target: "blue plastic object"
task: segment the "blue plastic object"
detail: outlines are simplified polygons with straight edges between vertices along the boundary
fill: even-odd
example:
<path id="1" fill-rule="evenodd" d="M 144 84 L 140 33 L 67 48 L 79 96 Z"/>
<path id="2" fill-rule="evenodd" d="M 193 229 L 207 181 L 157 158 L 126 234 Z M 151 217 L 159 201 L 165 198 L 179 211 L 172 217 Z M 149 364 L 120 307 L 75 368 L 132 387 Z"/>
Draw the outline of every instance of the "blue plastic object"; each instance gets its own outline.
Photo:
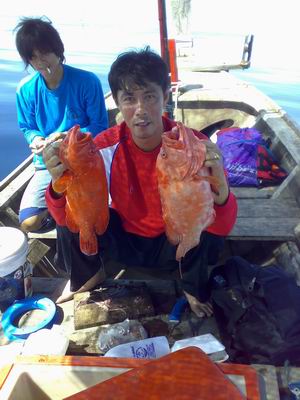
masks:
<path id="1" fill-rule="evenodd" d="M 26 339 L 30 334 L 39 330 L 43 328 L 49 328 L 53 325 L 54 319 L 56 312 L 56 306 L 54 302 L 50 299 L 46 297 L 42 296 L 33 296 L 35 297 L 28 298 L 21 300 L 15 301 L 4 313 L 1 321 L 3 330 L 6 337 L 10 340 L 22 340 Z M 37 324 L 33 326 L 27 327 L 18 327 L 14 325 L 14 321 L 25 313 L 35 309 L 39 309 L 45 311 L 46 315 L 44 319 Z"/>
<path id="2" fill-rule="evenodd" d="M 188 303 L 187 299 L 184 297 L 180 297 L 182 298 L 178 299 L 169 315 L 169 321 L 172 322 L 180 322 L 182 313 L 187 305 Z"/>

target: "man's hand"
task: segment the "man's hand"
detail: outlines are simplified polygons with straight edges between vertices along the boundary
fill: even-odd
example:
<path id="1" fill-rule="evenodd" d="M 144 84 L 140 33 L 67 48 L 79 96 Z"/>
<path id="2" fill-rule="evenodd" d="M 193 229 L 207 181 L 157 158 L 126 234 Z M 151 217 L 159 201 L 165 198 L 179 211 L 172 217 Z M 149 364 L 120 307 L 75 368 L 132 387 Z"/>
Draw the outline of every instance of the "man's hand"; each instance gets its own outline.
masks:
<path id="1" fill-rule="evenodd" d="M 213 313 L 212 305 L 208 302 L 204 303 L 202 303 L 195 297 L 185 291 L 184 292 L 184 293 L 187 299 L 191 309 L 197 316 L 201 318 L 205 316 L 210 317 Z"/>
<path id="2" fill-rule="evenodd" d="M 214 201 L 216 204 L 221 205 L 225 203 L 228 197 L 229 193 L 229 188 L 226 176 L 225 176 L 223 164 L 223 158 L 220 150 L 216 144 L 210 141 L 203 141 L 206 146 L 206 160 L 204 165 L 210 168 L 212 176 L 216 178 L 218 185 L 215 187 L 213 184 L 213 189 L 217 189 L 213 191 Z"/>
<path id="3" fill-rule="evenodd" d="M 40 155 L 45 147 L 46 143 L 46 142 L 45 138 L 40 136 L 36 136 L 33 140 L 29 147 L 31 149 L 32 153 L 36 155 Z"/>
<path id="4" fill-rule="evenodd" d="M 55 133 L 50 136 L 44 148 L 43 153 L 43 159 L 46 166 L 52 178 L 53 182 L 60 178 L 63 173 L 66 169 L 66 168 L 61 162 L 59 158 L 59 148 L 62 141 L 66 134 L 59 133 Z"/>

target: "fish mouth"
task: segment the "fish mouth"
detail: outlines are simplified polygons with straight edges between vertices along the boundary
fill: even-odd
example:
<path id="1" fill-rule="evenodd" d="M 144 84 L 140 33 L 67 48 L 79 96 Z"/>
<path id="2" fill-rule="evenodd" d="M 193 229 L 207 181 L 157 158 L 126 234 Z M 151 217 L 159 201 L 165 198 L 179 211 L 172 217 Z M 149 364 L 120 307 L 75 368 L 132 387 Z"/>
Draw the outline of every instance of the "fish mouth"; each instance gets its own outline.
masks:
<path id="1" fill-rule="evenodd" d="M 76 134 L 75 139 L 77 142 L 81 142 L 86 141 L 88 140 L 88 136 L 87 133 L 84 133 L 80 131 L 77 131 Z"/>
<path id="2" fill-rule="evenodd" d="M 165 132 L 162 136 L 162 141 L 165 146 L 178 149 L 184 149 L 185 147 L 185 146 L 182 140 L 180 140 L 180 136 L 179 136 L 178 132 L 170 131 L 169 132 Z"/>
<path id="3" fill-rule="evenodd" d="M 79 125 L 75 125 L 70 132 L 70 143 L 75 143 L 80 144 L 90 140 L 91 133 L 87 133 L 81 132 L 80 127 Z"/>

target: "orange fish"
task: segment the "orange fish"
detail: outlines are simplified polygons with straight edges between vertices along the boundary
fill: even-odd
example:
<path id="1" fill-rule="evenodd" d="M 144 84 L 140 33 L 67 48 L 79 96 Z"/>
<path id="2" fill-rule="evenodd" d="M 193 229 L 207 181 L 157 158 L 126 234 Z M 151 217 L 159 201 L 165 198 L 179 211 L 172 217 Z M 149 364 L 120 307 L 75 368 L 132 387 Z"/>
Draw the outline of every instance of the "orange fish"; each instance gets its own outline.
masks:
<path id="1" fill-rule="evenodd" d="M 59 157 L 61 161 L 67 168 L 63 175 L 53 183 L 54 190 L 59 193 L 65 193 L 66 199 L 66 224 L 69 230 L 74 233 L 79 233 L 80 241 L 80 248 L 83 253 L 87 255 L 92 255 L 97 254 L 98 250 L 97 235 L 103 234 L 106 230 L 109 221 L 108 190 L 104 163 L 100 152 L 97 150 L 90 133 L 81 133 L 79 124 L 69 130 L 67 135 L 60 145 L 59 152 Z"/>
<path id="2" fill-rule="evenodd" d="M 198 245 L 200 240 L 200 235 L 205 228 L 212 224 L 215 218 L 214 201 L 211 188 L 211 184 L 217 184 L 216 179 L 210 176 L 208 168 L 203 166 L 206 156 L 206 145 L 193 133 L 192 129 L 185 127 L 182 123 L 178 123 L 179 135 L 174 131 L 165 132 L 162 136 L 162 145 L 156 163 L 159 190 L 161 200 L 163 217 L 166 227 L 166 234 L 170 242 L 175 245 L 178 245 L 176 255 L 178 262 L 192 248 Z"/>

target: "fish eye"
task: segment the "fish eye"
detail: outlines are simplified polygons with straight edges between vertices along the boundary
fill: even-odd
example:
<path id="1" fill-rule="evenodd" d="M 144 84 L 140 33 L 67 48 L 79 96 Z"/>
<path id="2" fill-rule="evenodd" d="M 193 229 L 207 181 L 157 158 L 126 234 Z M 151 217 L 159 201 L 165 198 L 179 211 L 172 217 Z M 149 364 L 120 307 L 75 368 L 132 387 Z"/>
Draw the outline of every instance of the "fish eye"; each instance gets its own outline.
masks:
<path id="1" fill-rule="evenodd" d="M 161 154 L 162 159 L 163 158 L 167 158 L 167 155 L 165 151 L 162 151 Z"/>

